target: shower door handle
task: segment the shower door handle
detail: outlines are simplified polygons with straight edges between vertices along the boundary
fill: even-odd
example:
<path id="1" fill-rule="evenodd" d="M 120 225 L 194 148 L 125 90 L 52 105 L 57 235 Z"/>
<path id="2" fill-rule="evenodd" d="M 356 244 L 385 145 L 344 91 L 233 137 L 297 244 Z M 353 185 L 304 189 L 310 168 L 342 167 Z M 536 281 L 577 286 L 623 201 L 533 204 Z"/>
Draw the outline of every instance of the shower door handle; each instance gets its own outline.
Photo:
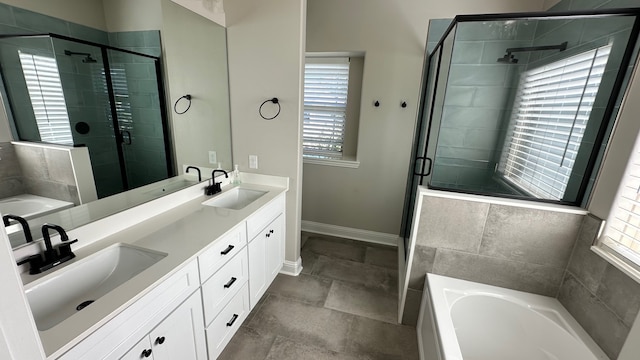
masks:
<path id="1" fill-rule="evenodd" d="M 424 177 L 424 176 L 428 176 L 431 174 L 432 160 L 432 158 L 419 156 L 420 157 L 416 157 L 416 166 L 419 160 L 423 161 L 422 165 L 425 167 L 423 162 L 428 161 L 428 166 L 426 166 L 426 173 L 422 173 L 422 169 L 420 172 L 416 172 L 414 167 L 414 175 Z"/>
<path id="2" fill-rule="evenodd" d="M 132 143 L 131 135 L 129 131 L 125 130 L 121 130 L 120 139 L 120 143 L 127 145 L 131 145 Z"/>

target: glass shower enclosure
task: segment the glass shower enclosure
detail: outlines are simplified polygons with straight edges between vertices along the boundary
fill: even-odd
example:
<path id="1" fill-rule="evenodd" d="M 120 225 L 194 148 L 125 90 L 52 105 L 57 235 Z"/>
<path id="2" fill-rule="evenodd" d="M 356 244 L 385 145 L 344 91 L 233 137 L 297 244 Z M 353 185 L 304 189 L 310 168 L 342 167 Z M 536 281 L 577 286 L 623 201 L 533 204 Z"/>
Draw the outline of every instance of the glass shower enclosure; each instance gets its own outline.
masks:
<path id="1" fill-rule="evenodd" d="M 595 172 L 601 159 L 636 58 L 640 9 L 609 9 L 594 11 L 468 15 L 456 16 L 425 62 L 420 106 L 408 179 L 401 233 L 407 243 L 410 233 L 417 187 L 422 185 L 439 190 L 581 206 L 595 180 Z"/>
<path id="2" fill-rule="evenodd" d="M 174 175 L 159 58 L 145 54 L 54 34 L 0 35 L 0 67 L 4 99 L 15 139 L 88 148 L 98 197 L 104 197 L 161 180 Z"/>

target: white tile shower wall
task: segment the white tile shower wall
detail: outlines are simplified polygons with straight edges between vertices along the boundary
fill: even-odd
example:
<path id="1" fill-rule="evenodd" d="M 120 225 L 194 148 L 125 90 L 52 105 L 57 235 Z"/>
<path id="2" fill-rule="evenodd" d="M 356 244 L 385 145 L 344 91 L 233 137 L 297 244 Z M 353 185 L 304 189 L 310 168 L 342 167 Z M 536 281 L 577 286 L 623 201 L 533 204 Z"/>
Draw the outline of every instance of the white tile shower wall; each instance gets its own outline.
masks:
<path id="1" fill-rule="evenodd" d="M 419 301 L 425 278 L 425 273 L 429 272 L 502 287 L 550 296 L 557 296 L 584 215 L 482 202 L 447 198 L 424 195 L 412 265 L 409 274 L 409 289 L 406 309 L 414 308 L 415 302 Z M 415 323 L 415 315 L 405 311 L 403 322 L 410 324 Z"/>

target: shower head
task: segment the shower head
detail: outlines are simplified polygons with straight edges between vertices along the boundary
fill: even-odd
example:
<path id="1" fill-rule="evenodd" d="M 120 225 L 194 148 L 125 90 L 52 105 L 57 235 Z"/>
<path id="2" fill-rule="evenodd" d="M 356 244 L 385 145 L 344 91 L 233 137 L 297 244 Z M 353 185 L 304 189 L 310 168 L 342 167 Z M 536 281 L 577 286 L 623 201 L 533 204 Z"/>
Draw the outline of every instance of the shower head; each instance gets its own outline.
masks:
<path id="1" fill-rule="evenodd" d="M 83 59 L 82 60 L 83 63 L 97 63 L 97 60 L 95 59 L 89 54 Z"/>
<path id="2" fill-rule="evenodd" d="M 557 50 L 561 52 L 567 49 L 568 43 L 564 42 L 557 45 L 553 45 L 531 46 L 527 47 L 507 48 L 506 53 L 503 57 L 497 59 L 497 62 L 501 63 L 514 64 L 518 63 L 518 61 L 512 53 L 515 52 L 531 52 L 538 51 Z"/>
<path id="3" fill-rule="evenodd" d="M 513 55 L 509 52 L 508 52 L 502 57 L 497 59 L 497 62 L 501 63 L 510 64 L 517 64 L 519 60 Z"/>
<path id="4" fill-rule="evenodd" d="M 77 55 L 81 55 L 85 57 L 82 60 L 83 63 L 97 63 L 97 60 L 92 57 L 90 53 L 73 52 L 73 51 L 68 50 L 64 50 L 65 55 L 70 56 Z"/>

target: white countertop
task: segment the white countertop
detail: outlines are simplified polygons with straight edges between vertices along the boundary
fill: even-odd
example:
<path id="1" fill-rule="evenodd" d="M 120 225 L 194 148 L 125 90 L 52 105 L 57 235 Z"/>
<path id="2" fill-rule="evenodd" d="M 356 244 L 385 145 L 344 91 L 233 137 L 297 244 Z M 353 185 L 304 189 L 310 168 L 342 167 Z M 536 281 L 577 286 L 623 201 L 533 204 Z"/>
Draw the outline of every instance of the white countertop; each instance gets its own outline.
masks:
<path id="1" fill-rule="evenodd" d="M 243 183 L 239 187 L 267 191 L 267 193 L 239 211 L 200 205 L 204 201 L 211 198 L 204 195 L 179 205 L 169 210 L 79 249 L 75 250 L 76 258 L 53 271 L 38 275 L 23 274 L 23 283 L 28 287 L 39 282 L 38 279 L 46 277 L 96 252 L 116 243 L 125 243 L 169 254 L 166 257 L 94 302 L 90 307 L 91 311 L 82 311 L 77 313 L 50 329 L 39 332 L 45 352 L 50 359 L 54 359 L 61 355 L 143 296 L 190 261 L 196 258 L 206 248 L 237 225 L 278 196 L 287 191 L 286 187 L 269 186 Z M 227 186 L 225 192 L 233 187 Z"/>

